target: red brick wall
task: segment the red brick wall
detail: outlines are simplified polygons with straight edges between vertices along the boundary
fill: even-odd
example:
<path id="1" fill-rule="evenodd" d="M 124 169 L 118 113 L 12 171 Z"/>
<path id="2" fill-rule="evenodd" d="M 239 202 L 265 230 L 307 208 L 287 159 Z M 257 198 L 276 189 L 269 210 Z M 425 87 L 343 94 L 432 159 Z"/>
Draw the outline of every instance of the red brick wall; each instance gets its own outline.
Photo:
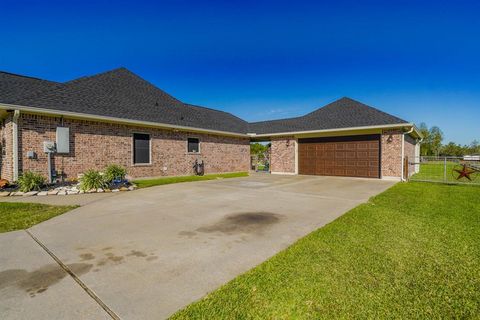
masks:
<path id="1" fill-rule="evenodd" d="M 414 139 L 408 135 L 406 135 L 405 138 L 405 142 L 404 153 L 405 157 L 408 157 L 409 164 L 408 169 L 409 176 L 413 175 L 415 172 L 415 147 L 416 143 L 415 139 Z"/>
<path id="2" fill-rule="evenodd" d="M 130 126 L 119 124 L 96 122 L 84 120 L 64 119 L 62 124 L 61 118 L 22 114 L 19 120 L 19 128 L 20 170 L 31 170 L 47 175 L 47 158 L 43 150 L 43 141 L 49 140 L 55 141 L 56 127 L 61 126 L 70 128 L 70 154 L 55 154 L 52 161 L 55 169 L 63 171 L 67 177 L 74 177 L 88 169 L 102 170 L 109 164 L 114 163 L 119 164 L 127 168 L 128 175 L 132 177 L 152 177 L 156 176 L 189 175 L 193 174 L 193 164 L 196 159 L 205 160 L 205 173 L 211 173 L 245 171 L 249 171 L 249 139 L 196 133 L 178 132 L 162 129 Z M 132 135 L 137 132 L 151 134 L 151 165 L 132 165 L 133 141 Z M 200 154 L 187 154 L 187 137 L 196 137 L 200 139 Z M 37 159 L 27 159 L 27 151 L 34 151 L 37 155 Z"/>
<path id="3" fill-rule="evenodd" d="M 295 173 L 295 145 L 296 143 L 294 137 L 284 137 L 280 138 L 276 138 L 272 139 L 271 144 L 271 172 L 286 173 Z"/>
<path id="4" fill-rule="evenodd" d="M 0 170 L 0 178 L 9 180 L 10 182 L 13 178 L 13 152 L 12 122 L 12 117 L 10 114 L 6 119 L 0 122 Z"/>
<path id="5" fill-rule="evenodd" d="M 401 177 L 402 158 L 401 157 L 402 131 L 396 130 L 383 130 L 381 138 L 381 168 L 383 177 Z"/>
<path id="6" fill-rule="evenodd" d="M 401 177 L 403 163 L 402 156 L 402 138 L 403 132 L 398 130 L 384 130 L 382 134 L 382 176 L 389 177 Z M 406 134 L 404 144 L 404 156 L 409 158 L 409 162 L 414 162 L 415 154 L 415 148 L 416 140 Z M 415 165 L 409 165 L 409 175 L 414 174 L 415 169 Z M 388 141 L 390 136 L 392 137 L 392 141 Z"/>

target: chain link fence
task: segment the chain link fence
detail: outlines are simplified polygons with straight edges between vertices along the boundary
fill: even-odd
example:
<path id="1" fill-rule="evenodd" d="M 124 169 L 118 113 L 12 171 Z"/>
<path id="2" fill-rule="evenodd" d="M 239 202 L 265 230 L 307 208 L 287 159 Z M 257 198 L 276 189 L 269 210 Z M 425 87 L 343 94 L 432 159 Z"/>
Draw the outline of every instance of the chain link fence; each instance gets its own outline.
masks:
<path id="1" fill-rule="evenodd" d="M 448 157 L 422 156 L 411 159 L 406 159 L 410 171 L 409 180 L 412 181 L 438 182 L 452 184 L 475 184 L 480 185 L 480 157 L 464 156 L 466 157 Z"/>

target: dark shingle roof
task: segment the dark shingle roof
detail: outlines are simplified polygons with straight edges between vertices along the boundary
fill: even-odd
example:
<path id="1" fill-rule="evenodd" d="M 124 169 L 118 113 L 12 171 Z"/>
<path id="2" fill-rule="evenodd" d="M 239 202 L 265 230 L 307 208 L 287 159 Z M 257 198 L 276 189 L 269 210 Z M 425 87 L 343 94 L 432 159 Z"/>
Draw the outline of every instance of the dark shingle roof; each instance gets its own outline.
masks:
<path id="1" fill-rule="evenodd" d="M 93 76 L 80 78 L 33 96 L 17 100 L 16 104 L 35 107 L 95 115 L 113 117 L 132 120 L 153 122 L 174 125 L 238 133 L 246 133 L 247 122 L 226 112 L 185 104 L 124 68 L 120 68 Z"/>
<path id="2" fill-rule="evenodd" d="M 364 104 L 349 98 L 344 97 L 312 112 L 304 116 L 293 118 L 277 120 L 249 123 L 249 131 L 257 134 L 276 133 L 334 129 L 369 126 L 386 125 L 406 123 L 406 121 Z"/>
<path id="3" fill-rule="evenodd" d="M 249 123 L 229 113 L 212 109 L 184 103 L 175 98 L 124 68 L 114 70 L 92 76 L 84 77 L 64 83 L 59 83 L 5 73 L 0 73 L 0 102 L 39 108 L 132 120 L 143 121 L 243 134 L 250 133 L 265 134 L 355 127 L 406 123 L 406 121 L 351 99 L 343 98 L 301 117 L 278 120 Z"/>
<path id="4" fill-rule="evenodd" d="M 23 97 L 32 95 L 55 87 L 58 83 L 54 82 L 31 77 L 24 76 L 0 71 L 0 102 L 7 103 L 12 103 Z"/>

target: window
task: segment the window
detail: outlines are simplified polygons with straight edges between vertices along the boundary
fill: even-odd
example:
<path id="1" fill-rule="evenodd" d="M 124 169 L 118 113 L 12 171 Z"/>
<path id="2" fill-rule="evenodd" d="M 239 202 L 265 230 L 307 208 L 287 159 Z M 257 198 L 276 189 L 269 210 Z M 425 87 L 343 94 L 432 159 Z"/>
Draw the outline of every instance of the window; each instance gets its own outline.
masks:
<path id="1" fill-rule="evenodd" d="M 200 152 L 199 145 L 199 139 L 197 138 L 188 138 L 187 149 L 188 153 L 196 153 Z"/>
<path id="2" fill-rule="evenodd" d="M 150 135 L 148 134 L 142 134 L 137 133 L 133 134 L 133 145 L 134 153 L 133 160 L 134 164 L 150 164 Z"/>

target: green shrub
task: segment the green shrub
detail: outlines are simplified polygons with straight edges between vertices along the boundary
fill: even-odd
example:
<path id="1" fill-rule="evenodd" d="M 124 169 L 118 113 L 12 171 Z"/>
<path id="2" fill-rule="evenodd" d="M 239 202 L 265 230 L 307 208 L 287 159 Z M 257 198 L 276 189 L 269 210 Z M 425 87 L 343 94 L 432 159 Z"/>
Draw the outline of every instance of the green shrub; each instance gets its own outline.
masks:
<path id="1" fill-rule="evenodd" d="M 29 171 L 25 171 L 18 179 L 19 190 L 22 192 L 36 191 L 40 191 L 43 186 L 44 186 L 46 181 L 44 177 L 42 175 Z"/>
<path id="2" fill-rule="evenodd" d="M 87 170 L 80 179 L 80 189 L 83 191 L 88 191 L 92 189 L 104 188 L 108 185 L 103 174 L 98 171 L 91 169 L 92 170 Z"/>
<path id="3" fill-rule="evenodd" d="M 124 180 L 127 172 L 125 168 L 119 165 L 114 164 L 110 164 L 105 170 L 105 172 L 104 176 L 106 181 L 110 183 L 111 182 L 116 179 L 119 179 Z"/>

